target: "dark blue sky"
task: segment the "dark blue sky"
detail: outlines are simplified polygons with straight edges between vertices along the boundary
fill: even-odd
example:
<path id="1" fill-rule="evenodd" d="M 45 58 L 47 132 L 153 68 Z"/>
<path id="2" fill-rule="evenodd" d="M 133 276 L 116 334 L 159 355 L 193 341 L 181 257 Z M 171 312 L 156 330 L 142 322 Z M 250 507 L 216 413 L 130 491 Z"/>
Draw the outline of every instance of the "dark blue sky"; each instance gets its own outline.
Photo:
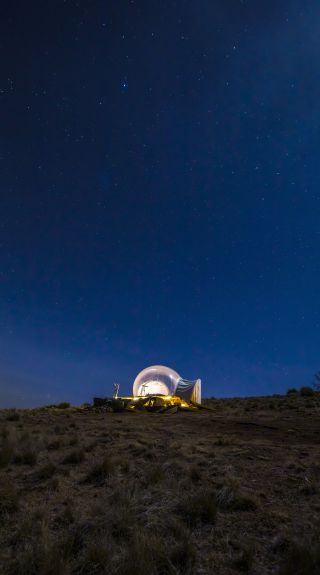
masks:
<path id="1" fill-rule="evenodd" d="M 2 405 L 32 405 L 67 399 L 79 404 L 97 394 L 111 394 L 113 381 L 120 382 L 122 392 L 129 392 L 137 371 L 152 363 L 166 363 L 187 378 L 202 377 L 204 395 L 256 395 L 286 391 L 287 387 L 308 384 L 320 366 L 320 227 L 319 222 L 320 200 L 320 6 L 318 1 L 274 0 L 218 0 L 64 1 L 2 2 L 0 17 L 0 117 L 0 401 Z"/>

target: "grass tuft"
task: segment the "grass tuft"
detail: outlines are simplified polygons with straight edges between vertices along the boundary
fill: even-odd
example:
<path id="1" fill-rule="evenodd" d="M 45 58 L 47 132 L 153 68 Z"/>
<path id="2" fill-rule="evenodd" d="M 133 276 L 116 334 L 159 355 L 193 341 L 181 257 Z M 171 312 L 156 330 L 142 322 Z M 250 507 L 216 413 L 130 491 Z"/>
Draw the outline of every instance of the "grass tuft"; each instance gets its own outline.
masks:
<path id="1" fill-rule="evenodd" d="M 31 448 L 27 448 L 22 451 L 18 453 L 14 456 L 14 463 L 18 465 L 25 465 L 34 466 L 37 464 L 38 456 L 37 452 L 33 449 Z"/>
<path id="2" fill-rule="evenodd" d="M 180 501 L 178 505 L 177 510 L 180 515 L 185 522 L 192 527 L 202 523 L 207 524 L 214 524 L 216 519 L 217 511 L 217 504 L 216 495 L 213 490 L 204 489 L 200 491 L 189 495 Z"/>
<path id="3" fill-rule="evenodd" d="M 0 449 L 0 468 L 3 468 L 9 465 L 12 460 L 13 460 L 14 456 L 14 449 L 13 445 L 10 440 L 7 437 L 3 442 L 2 446 Z"/>
<path id="4" fill-rule="evenodd" d="M 8 479 L 4 479 L 6 480 L 2 480 L 0 488 L 0 517 L 6 514 L 17 512 L 19 508 L 19 496 L 17 491 L 15 487 Z"/>
<path id="5" fill-rule="evenodd" d="M 73 464 L 75 465 L 83 462 L 85 458 L 85 454 L 83 450 L 79 449 L 80 450 L 75 450 L 70 452 L 62 461 L 63 464 Z"/>
<path id="6" fill-rule="evenodd" d="M 88 474 L 86 478 L 86 482 L 102 483 L 115 472 L 116 468 L 116 461 L 112 458 L 105 456 L 101 462 L 94 465 Z"/>
<path id="7" fill-rule="evenodd" d="M 247 511 L 256 510 L 258 506 L 258 502 L 256 497 L 252 494 L 247 493 L 241 490 L 239 482 L 235 479 L 229 479 L 227 483 L 220 488 L 217 492 L 217 503 L 219 508 L 226 511 Z"/>
<path id="8" fill-rule="evenodd" d="M 305 545 L 298 543 L 292 543 L 288 553 L 283 563 L 280 568 L 278 575 L 319 575 L 320 571 L 320 546 L 319 544 L 313 547 L 309 544 Z"/>

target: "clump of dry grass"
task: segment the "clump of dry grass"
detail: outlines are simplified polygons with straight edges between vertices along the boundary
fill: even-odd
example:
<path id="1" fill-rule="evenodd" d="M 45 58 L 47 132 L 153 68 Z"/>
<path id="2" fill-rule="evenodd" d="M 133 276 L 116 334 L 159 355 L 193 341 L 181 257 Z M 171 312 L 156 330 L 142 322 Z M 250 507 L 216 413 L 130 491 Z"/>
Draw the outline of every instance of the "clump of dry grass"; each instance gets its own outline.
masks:
<path id="1" fill-rule="evenodd" d="M 114 539 L 120 542 L 129 540 L 136 527 L 137 520 L 134 508 L 128 498 L 123 501 L 117 502 L 117 500 L 114 501 L 112 507 L 112 514 L 109 521 L 109 525 L 111 534 Z"/>
<path id="2" fill-rule="evenodd" d="M 112 560 L 114 556 L 114 550 L 108 538 L 106 537 L 101 537 L 96 540 L 91 542 L 86 549 L 82 567 L 82 573 L 90 575 L 90 573 L 104 573 L 111 572 L 111 566 Z"/>
<path id="3" fill-rule="evenodd" d="M 85 458 L 85 454 L 83 450 L 82 449 L 78 449 L 70 452 L 66 455 L 62 461 L 63 464 L 70 464 L 75 465 L 83 462 Z"/>
<path id="4" fill-rule="evenodd" d="M 62 555 L 60 546 L 49 538 L 40 538 L 37 540 L 32 540 L 20 550 L 8 568 L 7 573 L 9 575 L 69 575 L 70 573 L 68 566 L 67 558 Z"/>
<path id="5" fill-rule="evenodd" d="M 71 446 L 75 446 L 79 444 L 79 437 L 77 435 L 73 435 L 70 439 L 69 441 L 69 445 Z"/>
<path id="6" fill-rule="evenodd" d="M 37 463 L 38 457 L 38 453 L 31 447 L 26 447 L 17 453 L 14 457 L 14 463 L 18 465 L 24 465 L 35 466 Z"/>
<path id="7" fill-rule="evenodd" d="M 194 546 L 188 541 L 167 546 L 163 540 L 153 534 L 140 529 L 134 532 L 125 549 L 124 553 L 120 558 L 115 572 L 125 575 L 140 575 L 146 573 L 149 575 L 192 575 L 196 560 L 196 555 Z"/>
<path id="8" fill-rule="evenodd" d="M 181 541 L 174 543 L 170 551 L 170 561 L 177 572 L 181 574 L 192 574 L 196 565 L 197 557 L 196 547 L 189 537 Z"/>
<path id="9" fill-rule="evenodd" d="M 0 449 L 0 468 L 3 468 L 7 466 L 13 460 L 14 456 L 14 447 L 12 443 L 9 439 L 10 438 L 5 438 L 2 443 L 2 445 Z"/>
<path id="10" fill-rule="evenodd" d="M 53 429 L 56 435 L 64 435 L 66 432 L 66 428 L 60 424 L 56 424 Z"/>
<path id="11" fill-rule="evenodd" d="M 286 557 L 281 566 L 278 575 L 319 575 L 320 571 L 320 546 L 317 542 L 313 547 L 311 543 L 307 544 L 292 542 Z"/>
<path id="12" fill-rule="evenodd" d="M 258 501 L 255 495 L 245 492 L 241 489 L 240 482 L 235 478 L 229 478 L 225 484 L 218 489 L 216 495 L 218 507 L 223 510 L 228 511 L 246 511 L 255 510 L 258 506 Z"/>
<path id="13" fill-rule="evenodd" d="M 50 461 L 49 461 L 40 468 L 38 470 L 36 474 L 36 479 L 42 481 L 52 478 L 55 473 L 56 473 L 58 469 L 56 465 L 55 465 Z"/>
<path id="14" fill-rule="evenodd" d="M 6 420 L 10 422 L 16 422 L 20 420 L 20 413 L 15 410 L 13 410 L 7 415 Z"/>
<path id="15" fill-rule="evenodd" d="M 300 493 L 307 496 L 315 495 L 318 492 L 319 488 L 319 481 L 318 481 L 313 477 L 309 477 L 305 476 L 300 486 Z"/>
<path id="16" fill-rule="evenodd" d="M 193 466 L 192 463 L 189 467 L 189 474 L 190 478 L 193 483 L 198 483 L 201 481 L 202 475 L 201 468 L 200 470 L 199 466 L 194 464 Z"/>
<path id="17" fill-rule="evenodd" d="M 234 568 L 242 572 L 247 573 L 250 571 L 253 565 L 254 555 L 254 546 L 251 544 L 244 544 L 237 542 L 232 545 L 237 551 L 237 556 L 233 559 L 232 564 Z"/>
<path id="18" fill-rule="evenodd" d="M 213 524 L 215 523 L 217 512 L 217 501 L 215 491 L 208 489 L 202 489 L 202 490 L 187 494 L 187 496 L 181 499 L 177 505 L 177 510 L 179 514 L 186 523 L 188 525 L 194 527 L 198 524 L 204 523 Z"/>
<path id="19" fill-rule="evenodd" d="M 156 485 L 162 482 L 166 479 L 166 475 L 165 471 L 163 467 L 160 463 L 157 463 L 151 462 L 147 467 L 141 479 L 142 479 L 142 483 L 147 486 L 152 485 Z"/>
<path id="20" fill-rule="evenodd" d="M 61 449 L 63 447 L 64 443 L 61 437 L 57 437 L 47 443 L 47 449 L 52 451 Z"/>
<path id="21" fill-rule="evenodd" d="M 64 502 L 65 506 L 61 517 L 62 522 L 68 525 L 75 522 L 75 515 L 74 502 L 69 498 Z"/>
<path id="22" fill-rule="evenodd" d="M 14 485 L 8 478 L 4 479 L 2 478 L 0 486 L 0 517 L 4 515 L 13 513 L 19 510 L 19 495 Z"/>
<path id="23" fill-rule="evenodd" d="M 116 472 L 117 464 L 117 460 L 106 455 L 99 463 L 95 463 L 87 475 L 86 480 L 88 482 L 93 482 L 99 484 L 103 483 L 106 479 Z"/>

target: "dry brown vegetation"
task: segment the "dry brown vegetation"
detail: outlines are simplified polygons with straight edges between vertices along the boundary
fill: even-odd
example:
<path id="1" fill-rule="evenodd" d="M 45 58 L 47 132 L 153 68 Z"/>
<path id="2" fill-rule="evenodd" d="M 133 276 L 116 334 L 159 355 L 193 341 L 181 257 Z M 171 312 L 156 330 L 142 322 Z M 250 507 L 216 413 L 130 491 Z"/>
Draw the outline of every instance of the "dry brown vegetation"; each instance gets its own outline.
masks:
<path id="1" fill-rule="evenodd" d="M 222 575 L 239 573 L 289 575 L 319 575 L 320 571 L 320 397 L 318 393 L 313 397 L 292 396 L 208 401 L 212 411 L 170 414 L 130 413 L 107 413 L 73 408 L 0 411 L 0 573 L 6 575 L 64 575 L 71 574 L 150 575 L 209 574 Z"/>

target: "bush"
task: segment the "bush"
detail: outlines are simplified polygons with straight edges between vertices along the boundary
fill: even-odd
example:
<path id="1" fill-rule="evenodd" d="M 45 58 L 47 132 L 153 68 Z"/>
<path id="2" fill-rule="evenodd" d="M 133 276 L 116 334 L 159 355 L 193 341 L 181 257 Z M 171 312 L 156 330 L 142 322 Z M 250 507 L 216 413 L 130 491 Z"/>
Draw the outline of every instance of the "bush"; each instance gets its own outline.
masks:
<path id="1" fill-rule="evenodd" d="M 300 388 L 300 395 L 304 397 L 309 397 L 314 396 L 314 390 L 309 386 L 304 386 Z"/>
<path id="2" fill-rule="evenodd" d="M 20 414 L 18 412 L 14 411 L 10 413 L 9 413 L 6 418 L 7 421 L 12 421 L 10 422 L 19 421 L 20 419 Z"/>
<path id="3" fill-rule="evenodd" d="M 46 409 L 66 409 L 70 407 L 72 405 L 68 402 L 60 402 L 62 403 L 54 404 L 50 404 L 43 407 Z"/>
<path id="4" fill-rule="evenodd" d="M 291 395 L 299 393 L 298 392 L 296 388 L 289 388 L 287 391 L 287 395 Z"/>

